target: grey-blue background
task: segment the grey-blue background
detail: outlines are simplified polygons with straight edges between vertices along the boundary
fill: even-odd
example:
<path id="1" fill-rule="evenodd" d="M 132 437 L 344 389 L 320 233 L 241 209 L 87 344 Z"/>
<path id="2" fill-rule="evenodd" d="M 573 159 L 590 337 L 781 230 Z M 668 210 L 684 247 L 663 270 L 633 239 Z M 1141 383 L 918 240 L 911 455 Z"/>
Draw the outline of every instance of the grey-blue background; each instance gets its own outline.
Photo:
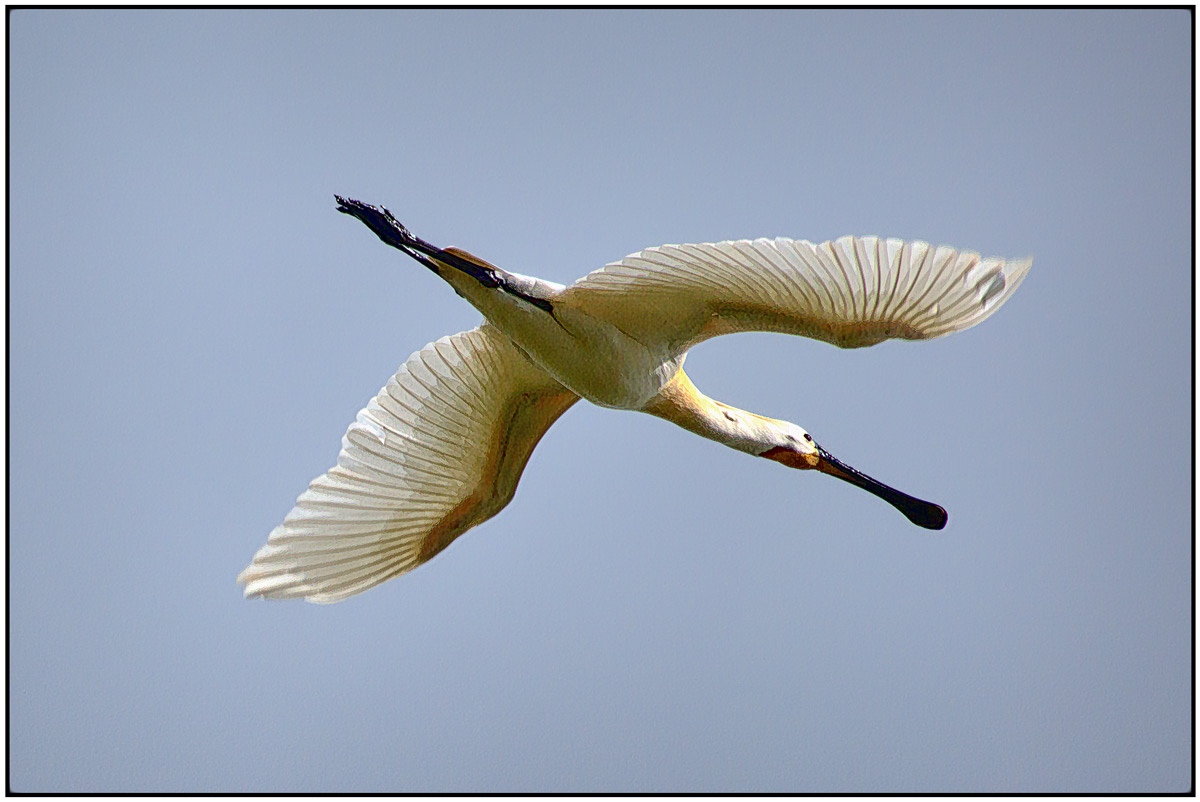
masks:
<path id="1" fill-rule="evenodd" d="M 9 750 L 13 790 L 1182 791 L 1191 775 L 1191 16 L 1185 12 L 179 12 L 20 11 L 10 14 L 9 311 Z M 1007 256 L 1035 255 L 1034 271 L 1008 305 L 978 329 L 931 343 L 893 343 L 853 352 L 774 334 L 719 338 L 694 351 L 688 370 L 708 395 L 798 423 L 852 465 L 949 508 L 949 528 L 929 534 L 854 487 L 738 454 L 650 417 L 577 405 L 535 452 L 513 505 L 418 571 L 338 606 L 244 602 L 233 579 L 308 482 L 332 464 L 345 426 L 412 350 L 479 320 L 448 288 L 334 210 L 333 192 L 388 205 L 421 237 L 466 248 L 506 268 L 562 282 L 652 244 L 781 235 L 820 240 L 854 232 L 920 238 Z"/>

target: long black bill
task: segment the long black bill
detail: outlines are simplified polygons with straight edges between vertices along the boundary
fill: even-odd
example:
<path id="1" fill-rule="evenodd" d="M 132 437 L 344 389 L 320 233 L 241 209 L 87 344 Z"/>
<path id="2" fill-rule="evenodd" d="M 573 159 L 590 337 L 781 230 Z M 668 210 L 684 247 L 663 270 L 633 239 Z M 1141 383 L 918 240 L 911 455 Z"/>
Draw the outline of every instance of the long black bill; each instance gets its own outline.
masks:
<path id="1" fill-rule="evenodd" d="M 932 530 L 939 530 L 945 527 L 948 517 L 947 512 L 939 505 L 912 497 L 878 481 L 837 460 L 823 448 L 818 446 L 820 461 L 816 466 L 818 470 L 853 484 L 881 498 L 899 510 L 914 524 Z"/>

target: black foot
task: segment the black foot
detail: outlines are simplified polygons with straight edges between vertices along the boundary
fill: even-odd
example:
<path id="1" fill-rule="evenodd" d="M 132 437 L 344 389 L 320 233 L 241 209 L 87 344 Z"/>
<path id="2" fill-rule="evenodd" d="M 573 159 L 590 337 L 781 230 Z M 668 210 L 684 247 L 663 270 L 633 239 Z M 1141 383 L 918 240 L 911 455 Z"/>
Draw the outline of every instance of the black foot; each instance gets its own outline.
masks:
<path id="1" fill-rule="evenodd" d="M 385 208 L 379 208 L 369 204 L 335 195 L 335 199 L 338 203 L 338 211 L 352 216 L 360 220 L 386 244 L 399 249 L 435 272 L 438 267 L 426 256 L 437 256 L 441 253 L 439 249 L 418 238 L 409 231 Z"/>
<path id="2" fill-rule="evenodd" d="M 507 274 L 472 262 L 452 252 L 442 250 L 415 236 L 386 209 L 336 195 L 337 211 L 356 217 L 386 244 L 398 249 L 440 275 L 439 264 L 447 265 L 470 276 L 484 286 L 490 288 L 498 287 L 511 294 L 523 299 L 547 312 L 552 312 L 552 304 L 547 300 L 527 295 L 504 279 Z"/>

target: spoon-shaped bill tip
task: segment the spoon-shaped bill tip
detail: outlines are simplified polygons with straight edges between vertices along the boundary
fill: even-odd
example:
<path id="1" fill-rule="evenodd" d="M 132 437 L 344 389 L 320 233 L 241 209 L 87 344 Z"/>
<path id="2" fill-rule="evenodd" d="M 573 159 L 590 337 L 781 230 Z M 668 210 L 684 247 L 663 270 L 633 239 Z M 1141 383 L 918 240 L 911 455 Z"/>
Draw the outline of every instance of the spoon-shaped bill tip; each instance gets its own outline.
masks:
<path id="1" fill-rule="evenodd" d="M 941 530 L 947 525 L 948 515 L 945 509 L 937 504 L 909 497 L 905 497 L 912 504 L 907 507 L 896 504 L 897 508 L 913 523 L 924 528 L 932 530 Z"/>

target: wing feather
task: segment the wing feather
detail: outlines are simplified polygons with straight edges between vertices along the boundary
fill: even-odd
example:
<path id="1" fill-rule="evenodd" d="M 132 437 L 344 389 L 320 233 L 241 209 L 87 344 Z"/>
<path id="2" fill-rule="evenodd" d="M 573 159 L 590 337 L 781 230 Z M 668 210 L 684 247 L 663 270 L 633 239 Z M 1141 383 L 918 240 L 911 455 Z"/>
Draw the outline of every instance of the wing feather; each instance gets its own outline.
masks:
<path id="1" fill-rule="evenodd" d="M 543 433 L 578 398 L 530 362 L 498 331 L 488 325 L 439 340 L 414 353 L 347 429 L 335 467 L 313 481 L 239 577 L 247 597 L 304 598 L 321 603 L 341 600 L 414 568 L 437 553 L 459 535 L 500 511 L 511 499 L 526 461 Z"/>
<path id="2" fill-rule="evenodd" d="M 815 245 L 807 241 L 782 238 L 661 246 L 642 251 L 587 275 L 563 292 L 555 303 L 568 304 L 608 322 L 647 345 L 663 345 L 676 354 L 709 337 L 739 331 L 774 331 L 804 335 L 843 347 L 862 347 L 890 338 L 929 339 L 965 329 L 985 319 L 1006 301 L 1025 277 L 1032 260 L 982 259 L 978 253 L 891 238 L 849 236 Z"/>

